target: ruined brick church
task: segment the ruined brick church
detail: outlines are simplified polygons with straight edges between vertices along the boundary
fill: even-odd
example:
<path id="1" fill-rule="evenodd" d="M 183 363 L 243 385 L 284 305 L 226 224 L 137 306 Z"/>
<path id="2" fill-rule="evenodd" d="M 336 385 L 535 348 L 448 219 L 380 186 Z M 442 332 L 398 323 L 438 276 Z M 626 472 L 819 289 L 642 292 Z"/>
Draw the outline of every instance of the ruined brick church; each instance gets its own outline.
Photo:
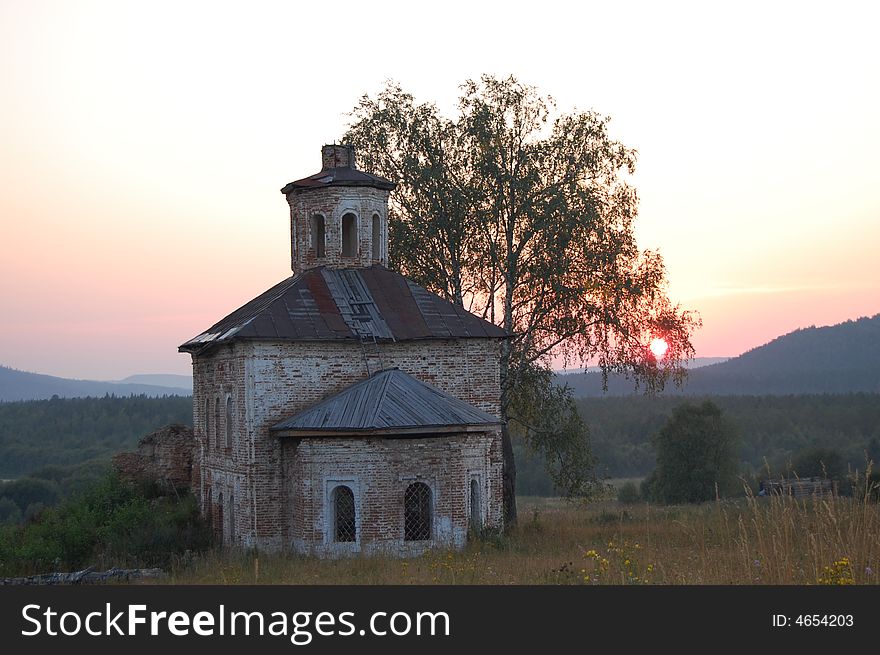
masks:
<path id="1" fill-rule="evenodd" d="M 283 187 L 290 210 L 292 276 L 247 303 L 178 348 L 192 355 L 194 383 L 194 490 L 218 541 L 229 545 L 330 556 L 378 552 L 412 556 L 432 547 L 461 548 L 472 532 L 502 524 L 499 351 L 505 332 L 388 269 L 388 199 L 394 183 L 357 169 L 351 146 L 329 145 L 322 148 L 322 171 Z"/>

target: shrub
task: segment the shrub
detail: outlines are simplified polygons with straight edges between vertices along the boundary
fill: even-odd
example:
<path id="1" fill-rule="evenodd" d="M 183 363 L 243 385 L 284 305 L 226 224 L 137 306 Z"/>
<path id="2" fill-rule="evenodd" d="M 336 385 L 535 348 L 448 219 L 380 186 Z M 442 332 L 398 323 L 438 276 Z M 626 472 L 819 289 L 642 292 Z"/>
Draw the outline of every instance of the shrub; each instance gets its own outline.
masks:
<path id="1" fill-rule="evenodd" d="M 22 516 L 21 511 L 17 504 L 7 497 L 0 497 L 0 525 L 9 524 L 15 524 L 19 522 Z"/>
<path id="2" fill-rule="evenodd" d="M 618 496 L 618 501 L 624 504 L 634 504 L 640 500 L 640 495 L 639 490 L 635 483 L 631 481 L 628 481 L 619 487 L 617 498 Z"/>
<path id="3" fill-rule="evenodd" d="M 109 474 L 86 491 L 62 502 L 58 507 L 45 509 L 28 524 L 12 531 L 4 532 L 0 545 L 0 573 L 8 576 L 64 569 L 74 570 L 100 561 L 102 567 L 111 564 L 127 567 L 168 566 L 175 555 L 209 548 L 210 536 L 200 519 L 195 500 L 190 496 L 164 496 L 146 492 L 145 488 L 124 482 Z"/>
<path id="4" fill-rule="evenodd" d="M 842 454 L 837 450 L 830 448 L 811 448 L 800 453 L 795 459 L 792 465 L 793 470 L 799 478 L 817 477 L 840 481 L 845 477 L 847 470 Z"/>
<path id="5" fill-rule="evenodd" d="M 53 505 L 59 500 L 59 491 L 57 483 L 52 481 L 27 477 L 18 479 L 10 482 L 0 483 L 0 498 L 4 497 L 10 499 L 20 508 L 24 508 L 33 503 L 41 503 L 45 505 Z"/>

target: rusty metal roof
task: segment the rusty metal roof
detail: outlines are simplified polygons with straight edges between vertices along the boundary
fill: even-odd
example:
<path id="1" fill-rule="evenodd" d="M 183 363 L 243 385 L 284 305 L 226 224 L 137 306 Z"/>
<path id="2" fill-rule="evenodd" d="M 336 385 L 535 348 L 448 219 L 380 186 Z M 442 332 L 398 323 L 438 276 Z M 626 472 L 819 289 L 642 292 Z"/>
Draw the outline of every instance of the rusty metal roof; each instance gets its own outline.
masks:
<path id="1" fill-rule="evenodd" d="M 332 186 L 364 186 L 390 190 L 396 186 L 394 183 L 384 178 L 366 173 L 355 168 L 347 167 L 334 167 L 325 169 L 311 176 L 291 182 L 284 186 L 280 191 L 285 195 L 296 189 L 305 189 L 322 188 Z"/>
<path id="2" fill-rule="evenodd" d="M 400 436 L 488 430 L 501 424 L 497 418 L 463 401 L 420 381 L 398 369 L 387 369 L 376 373 L 367 379 L 357 383 L 305 410 L 275 425 L 270 429 L 280 436 L 366 436 L 377 435 Z"/>
<path id="3" fill-rule="evenodd" d="M 279 283 L 179 347 L 182 352 L 198 353 L 215 345 L 238 339 L 265 340 L 360 340 L 397 341 L 451 338 L 505 338 L 504 330 L 437 296 L 399 274 L 378 264 L 368 268 L 344 269 L 313 268 Z"/>

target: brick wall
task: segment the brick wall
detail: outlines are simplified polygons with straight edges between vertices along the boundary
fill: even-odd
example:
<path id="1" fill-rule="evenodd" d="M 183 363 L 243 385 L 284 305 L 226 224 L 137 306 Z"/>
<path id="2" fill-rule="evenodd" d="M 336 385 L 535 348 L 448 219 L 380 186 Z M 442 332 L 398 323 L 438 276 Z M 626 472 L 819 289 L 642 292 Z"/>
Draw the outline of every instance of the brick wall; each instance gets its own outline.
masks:
<path id="1" fill-rule="evenodd" d="M 296 468 L 292 439 L 283 443 L 269 431 L 269 427 L 368 376 L 362 346 L 356 342 L 241 342 L 220 347 L 211 354 L 194 358 L 194 426 L 202 475 L 200 488 L 203 510 L 211 515 L 217 537 L 228 543 L 274 551 L 293 546 L 305 550 L 306 536 L 296 537 L 296 494 L 307 494 L 305 487 L 296 492 L 289 486 L 294 480 L 307 481 Z M 499 416 L 500 386 L 498 363 L 498 339 L 463 339 L 384 343 L 370 358 L 370 370 L 396 367 L 494 415 Z M 468 465 L 484 475 L 488 510 L 487 525 L 500 523 L 501 473 L 500 435 L 491 433 L 478 448 L 488 463 Z M 225 399 L 233 399 L 231 447 L 225 447 Z M 461 455 L 445 449 L 447 466 L 456 459 L 477 457 L 462 445 Z M 451 544 L 461 545 L 461 525 L 450 518 Z M 433 477 L 442 482 L 445 489 L 449 483 L 439 463 L 430 467 Z M 206 434 L 205 400 L 210 414 L 210 439 Z M 376 462 L 376 452 L 391 453 L 397 451 L 377 449 L 366 459 Z M 398 447 L 415 446 L 418 440 L 406 440 Z M 431 447 L 418 444 L 417 453 L 429 452 Z M 228 524 L 231 506 L 235 523 L 234 531 Z M 221 410 L 217 416 L 213 410 L 218 398 Z M 477 438 L 470 436 L 462 442 L 467 445 Z M 450 441 L 446 438 L 429 442 L 440 444 Z M 459 470 L 455 479 L 463 479 Z M 323 460 L 325 468 L 331 460 Z"/>
<path id="2" fill-rule="evenodd" d="M 368 187 L 330 187 L 314 189 L 297 189 L 287 195 L 290 211 L 291 241 L 291 267 L 295 275 L 309 268 L 321 265 L 332 267 L 365 267 L 377 263 L 387 265 L 388 241 L 387 210 L 389 191 Z M 357 218 L 357 255 L 353 257 L 342 257 L 342 216 L 352 212 Z M 324 217 L 325 231 L 325 256 L 319 259 L 311 241 L 311 217 L 318 214 Z M 373 215 L 379 215 L 380 233 L 380 258 L 373 258 Z"/>
<path id="3" fill-rule="evenodd" d="M 471 518 L 470 493 L 472 479 L 478 484 L 477 509 L 480 528 L 501 526 L 501 462 L 496 433 L 469 433 L 430 438 L 331 438 L 283 439 L 289 513 L 287 517 L 291 548 L 299 552 L 324 556 L 341 556 L 362 553 L 383 553 L 413 557 L 432 547 L 461 548 L 466 544 Z M 431 489 L 431 536 L 430 540 L 404 541 L 404 497 L 407 487 L 414 482 L 422 482 Z M 336 486 L 347 486 L 354 493 L 356 513 L 356 541 L 336 542 L 333 494 Z"/>
<path id="4" fill-rule="evenodd" d="M 246 363 L 242 354 L 236 352 L 233 346 L 225 344 L 208 357 L 194 357 L 193 368 L 194 386 L 193 390 L 194 430 L 196 445 L 195 458 L 201 472 L 201 480 L 197 489 L 203 513 L 212 525 L 217 542 L 229 545 L 254 546 L 252 505 L 254 496 L 249 474 L 253 459 L 252 434 L 247 415 L 248 401 L 245 380 Z"/>
<path id="5" fill-rule="evenodd" d="M 172 424 L 163 427 L 141 438 L 135 451 L 119 453 L 113 456 L 113 468 L 121 477 L 132 480 L 157 482 L 179 489 L 197 488 L 200 473 L 193 466 L 195 440 L 192 428 L 178 424 Z"/>

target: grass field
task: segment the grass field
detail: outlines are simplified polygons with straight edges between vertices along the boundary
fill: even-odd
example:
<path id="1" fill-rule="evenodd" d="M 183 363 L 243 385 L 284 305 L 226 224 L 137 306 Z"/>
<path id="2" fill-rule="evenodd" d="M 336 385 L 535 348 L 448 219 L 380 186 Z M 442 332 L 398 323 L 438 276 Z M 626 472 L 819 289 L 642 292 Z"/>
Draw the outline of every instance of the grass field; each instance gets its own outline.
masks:
<path id="1" fill-rule="evenodd" d="M 659 507 L 645 504 L 623 505 L 611 500 L 579 505 L 556 499 L 520 498 L 520 524 L 510 535 L 490 535 L 473 542 L 462 552 L 436 551 L 417 558 L 403 560 L 383 557 L 363 557 L 333 561 L 301 556 L 273 556 L 238 553 L 215 553 L 186 559 L 172 569 L 170 583 L 185 584 L 690 584 L 877 584 L 880 571 L 880 504 L 849 498 L 750 498 L 691 506 Z"/>

